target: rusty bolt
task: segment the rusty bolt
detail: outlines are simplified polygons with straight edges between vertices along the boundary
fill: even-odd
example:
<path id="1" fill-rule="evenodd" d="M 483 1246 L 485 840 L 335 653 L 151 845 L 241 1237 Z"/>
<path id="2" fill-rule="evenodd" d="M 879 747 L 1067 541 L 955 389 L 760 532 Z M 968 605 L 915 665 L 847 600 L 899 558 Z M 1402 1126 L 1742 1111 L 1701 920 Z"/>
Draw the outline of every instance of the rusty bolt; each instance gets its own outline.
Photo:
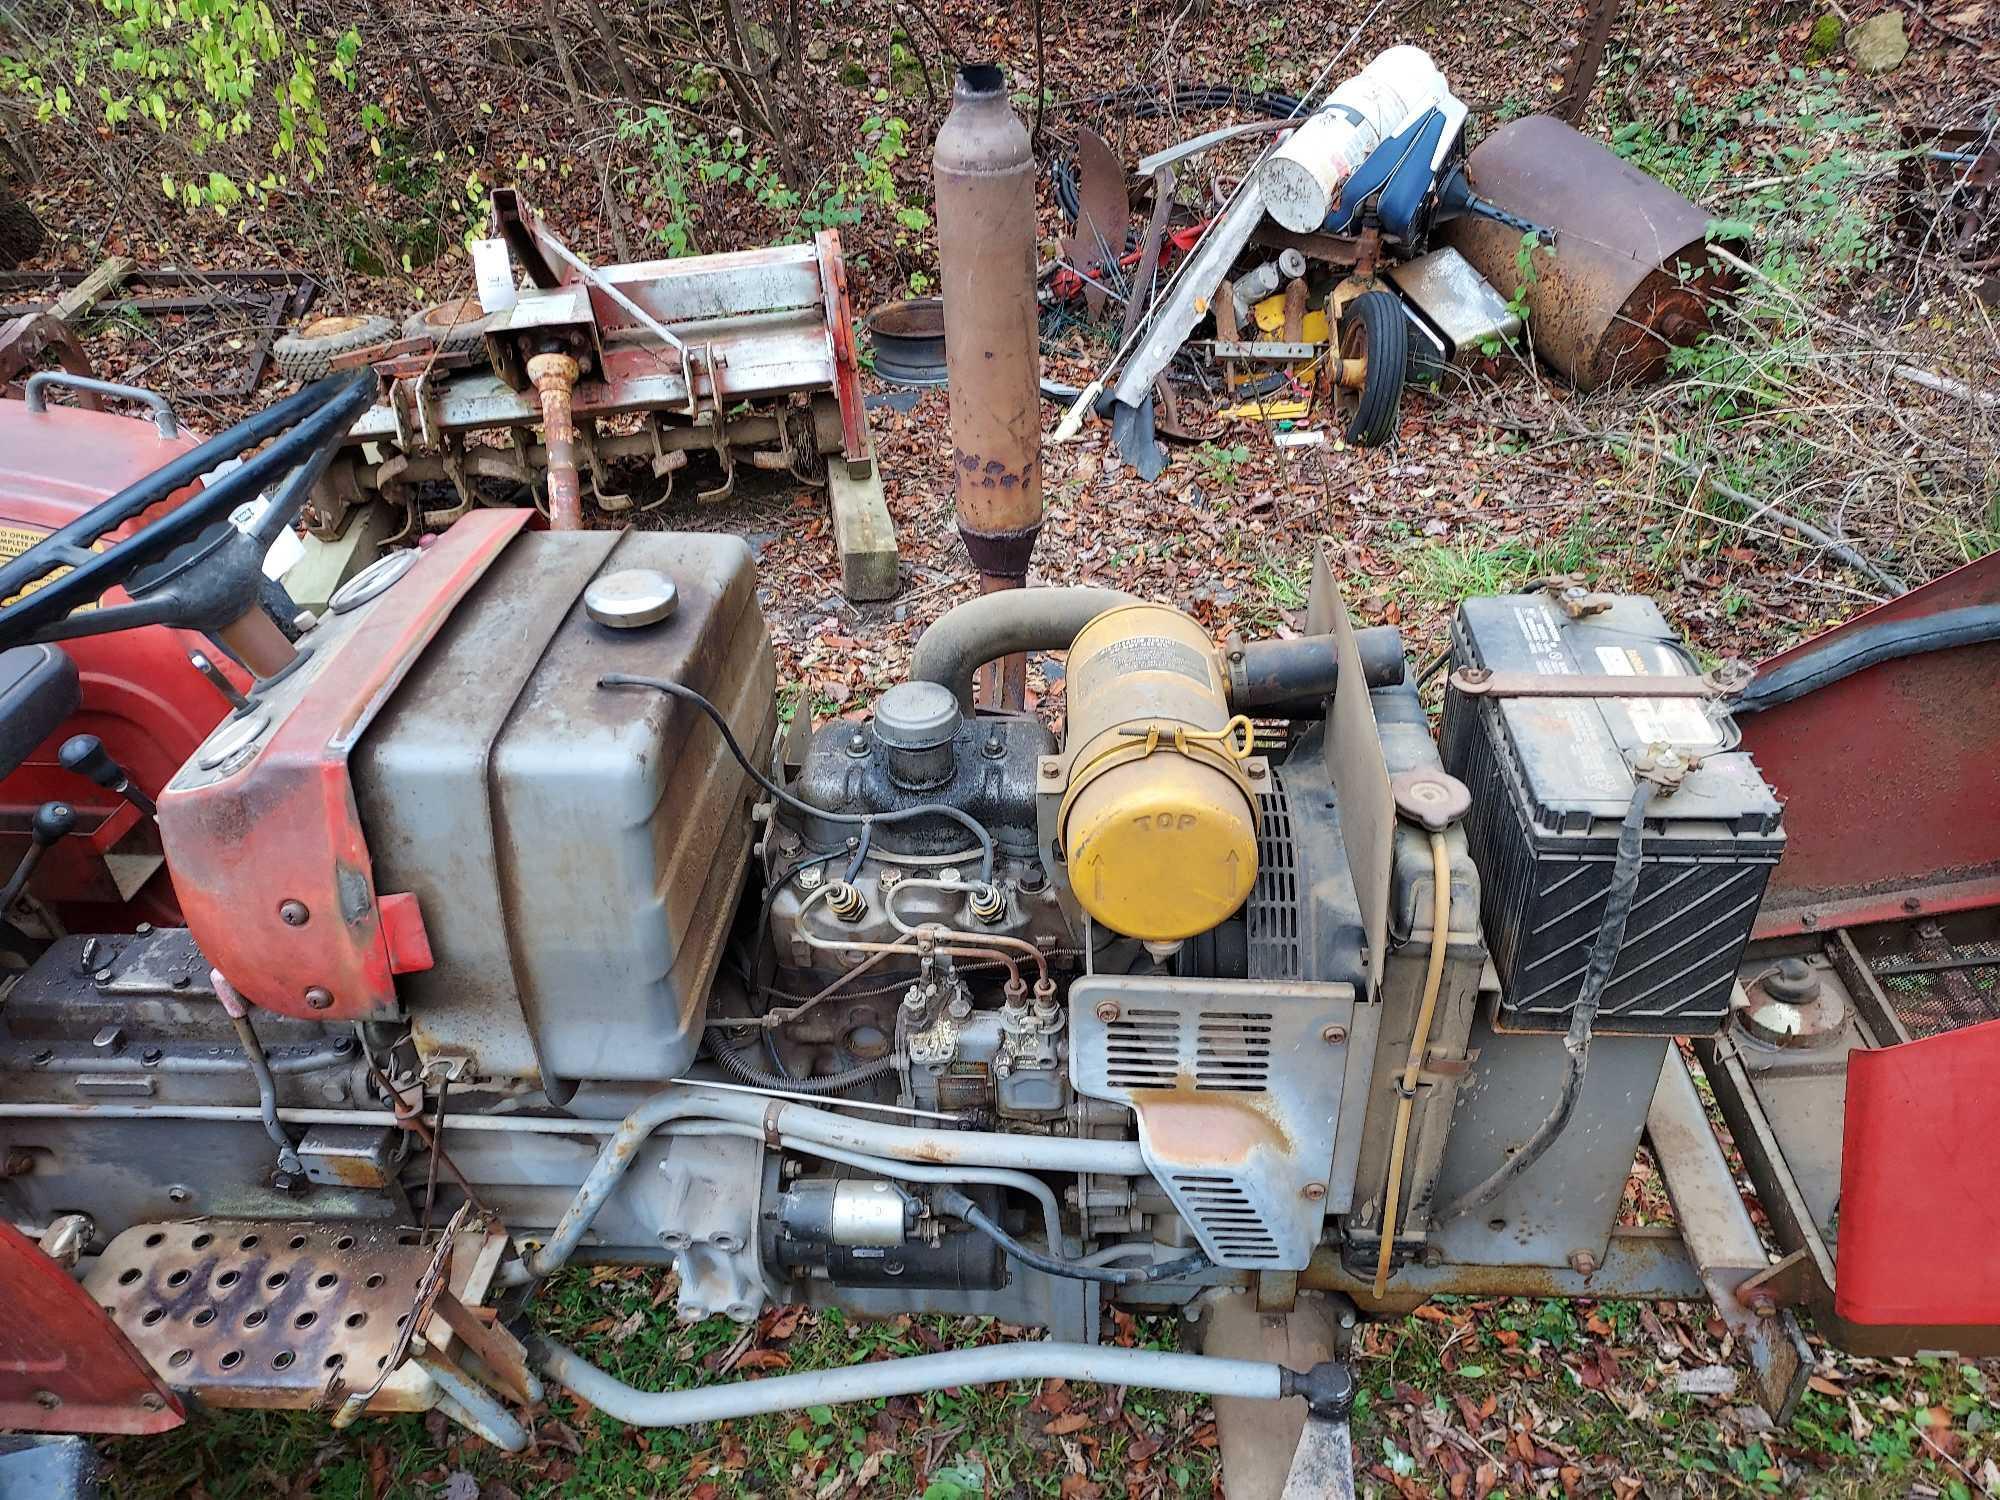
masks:
<path id="1" fill-rule="evenodd" d="M 1099 1003 L 1095 1008 L 1094 1014 L 1099 1021 L 1108 1023 L 1116 1020 L 1120 1013 L 1120 1008 L 1117 1002 L 1108 999 Z"/>
<path id="2" fill-rule="evenodd" d="M 1252 780 L 1262 780 L 1266 773 L 1266 766 L 1258 762 L 1252 762 L 1244 767 L 1246 776 Z"/>
<path id="3" fill-rule="evenodd" d="M 1061 773 L 1061 768 L 1057 763 L 1049 762 L 1042 765 L 1040 773 L 1043 779 L 1057 779 Z"/>
<path id="4" fill-rule="evenodd" d="M 10 1178 L 29 1174 L 33 1172 L 35 1163 L 33 1153 L 23 1149 L 14 1149 L 7 1152 L 4 1159 L 4 1163 L 0 1163 L 0 1175 Z"/>
<path id="5" fill-rule="evenodd" d="M 1775 1316 L 1778 1310 L 1775 1301 L 1768 1291 L 1759 1290 L 1753 1294 L 1749 1302 L 1750 1309 L 1758 1318 L 1769 1318 Z"/>
<path id="6" fill-rule="evenodd" d="M 44 1410 L 52 1411 L 62 1406 L 62 1398 L 54 1392 L 44 1389 L 39 1389 L 33 1393 L 33 1401 Z"/>
<path id="7" fill-rule="evenodd" d="M 1578 1250 L 1569 1256 L 1569 1264 L 1572 1270 L 1581 1276 L 1588 1277 L 1594 1274 L 1599 1267 L 1598 1259 L 1588 1250 Z"/>
<path id="8" fill-rule="evenodd" d="M 1348 1035 L 1346 1028 L 1338 1025 L 1328 1025 L 1321 1031 L 1321 1039 L 1329 1045 L 1340 1045 L 1346 1042 Z"/>
<path id="9" fill-rule="evenodd" d="M 295 899 L 287 899 L 280 904 L 279 913 L 284 923 L 293 927 L 305 926 L 309 919 L 309 910 L 303 902 Z"/>
<path id="10" fill-rule="evenodd" d="M 328 1009 L 333 1003 L 333 997 L 329 990 L 321 986 L 312 986 L 305 991 L 304 998 L 309 1007 L 316 1010 Z"/>
<path id="11" fill-rule="evenodd" d="M 1443 1264 L 1444 1258 L 1442 1249 L 1435 1245 L 1426 1245 L 1422 1252 L 1421 1259 L 1424 1266 L 1433 1269 Z"/>
<path id="12" fill-rule="evenodd" d="M 1902 905 L 1905 912 L 1914 913 L 1921 911 L 1923 903 L 1917 896 L 1905 897 Z"/>
<path id="13" fill-rule="evenodd" d="M 1310 1182 L 1302 1188 L 1302 1196 L 1309 1201 L 1317 1202 L 1325 1197 L 1327 1189 L 1325 1184 L 1320 1182 Z"/>

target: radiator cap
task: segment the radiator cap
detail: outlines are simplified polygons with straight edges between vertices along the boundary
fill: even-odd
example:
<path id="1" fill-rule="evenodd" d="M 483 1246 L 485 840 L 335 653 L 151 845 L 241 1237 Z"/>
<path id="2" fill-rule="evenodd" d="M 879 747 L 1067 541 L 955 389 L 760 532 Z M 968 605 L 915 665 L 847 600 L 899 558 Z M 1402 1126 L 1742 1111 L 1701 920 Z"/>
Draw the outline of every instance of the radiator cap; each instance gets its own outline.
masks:
<path id="1" fill-rule="evenodd" d="M 674 612 L 678 602 L 676 585 L 665 574 L 653 569 L 631 568 L 600 575 L 587 585 L 584 592 L 585 611 L 593 621 L 608 628 L 629 629 L 650 625 L 669 618 Z"/>

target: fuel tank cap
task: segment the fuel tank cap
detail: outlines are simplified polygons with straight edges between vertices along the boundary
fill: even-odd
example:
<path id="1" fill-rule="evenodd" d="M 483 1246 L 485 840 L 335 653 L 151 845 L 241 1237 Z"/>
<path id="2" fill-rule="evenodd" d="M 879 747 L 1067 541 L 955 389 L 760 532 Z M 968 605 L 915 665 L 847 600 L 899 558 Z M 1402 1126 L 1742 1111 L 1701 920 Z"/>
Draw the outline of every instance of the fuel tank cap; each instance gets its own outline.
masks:
<path id="1" fill-rule="evenodd" d="M 614 629 L 631 629 L 656 623 L 671 617 L 678 603 L 676 585 L 664 574 L 654 569 L 632 568 L 599 575 L 586 586 L 584 596 L 585 611 L 595 623 Z"/>

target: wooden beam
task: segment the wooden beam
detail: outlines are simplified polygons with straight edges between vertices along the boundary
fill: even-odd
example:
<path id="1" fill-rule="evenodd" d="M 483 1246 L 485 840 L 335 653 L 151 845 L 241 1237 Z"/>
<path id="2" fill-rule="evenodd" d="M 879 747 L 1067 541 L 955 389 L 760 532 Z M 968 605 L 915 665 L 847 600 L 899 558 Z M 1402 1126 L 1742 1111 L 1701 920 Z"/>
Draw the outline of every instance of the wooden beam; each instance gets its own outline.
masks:
<path id="1" fill-rule="evenodd" d="M 68 325 L 74 325 L 100 300 L 119 287 L 136 269 L 136 262 L 128 257 L 114 256 L 106 259 L 78 284 L 66 291 L 51 309 L 51 315 Z"/>
<path id="2" fill-rule="evenodd" d="M 863 431 L 869 462 L 864 473 L 857 476 L 843 454 L 827 455 L 827 484 L 841 569 L 843 593 L 852 601 L 872 601 L 893 598 L 898 586 L 898 551 L 893 521 L 887 510 L 879 464 L 874 463 L 872 436 L 863 422 Z"/>

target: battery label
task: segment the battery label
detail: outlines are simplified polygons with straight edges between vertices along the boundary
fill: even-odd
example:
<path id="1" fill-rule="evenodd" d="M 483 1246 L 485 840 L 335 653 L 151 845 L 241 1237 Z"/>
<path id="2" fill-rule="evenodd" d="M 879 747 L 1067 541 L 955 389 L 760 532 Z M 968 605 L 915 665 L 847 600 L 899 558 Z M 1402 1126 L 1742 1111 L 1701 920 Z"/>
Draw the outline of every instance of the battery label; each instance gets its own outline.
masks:
<path id="1" fill-rule="evenodd" d="M 1613 700 L 1626 716 L 1638 741 L 1645 745 L 1662 744 L 1699 750 L 1716 748 L 1723 737 L 1698 700 L 1665 698 L 1623 698 Z M 1660 645 L 1636 646 L 1596 646 L 1596 658 L 1606 676 L 1688 676 L 1684 663 L 1669 649 Z"/>

